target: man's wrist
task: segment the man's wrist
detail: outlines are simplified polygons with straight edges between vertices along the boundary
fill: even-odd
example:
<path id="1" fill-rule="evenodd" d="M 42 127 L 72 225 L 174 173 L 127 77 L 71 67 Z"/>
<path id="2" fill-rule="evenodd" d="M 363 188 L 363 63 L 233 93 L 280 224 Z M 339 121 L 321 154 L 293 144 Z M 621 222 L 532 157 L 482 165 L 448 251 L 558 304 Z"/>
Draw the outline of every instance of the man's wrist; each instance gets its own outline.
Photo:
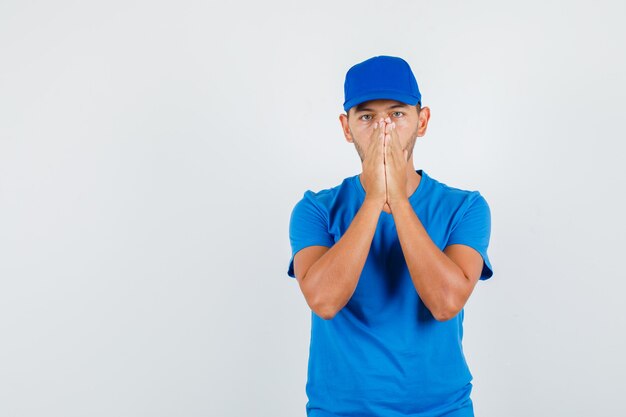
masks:
<path id="1" fill-rule="evenodd" d="M 366 196 L 363 202 L 362 206 L 372 207 L 379 211 L 379 212 L 382 211 L 385 202 L 383 201 L 378 200 L 374 198 Z"/>
<path id="2" fill-rule="evenodd" d="M 413 210 L 413 209 L 407 197 L 406 199 L 402 199 L 392 202 L 389 203 L 390 206 L 393 214 L 394 210 L 395 212 L 399 212 L 407 210 Z"/>

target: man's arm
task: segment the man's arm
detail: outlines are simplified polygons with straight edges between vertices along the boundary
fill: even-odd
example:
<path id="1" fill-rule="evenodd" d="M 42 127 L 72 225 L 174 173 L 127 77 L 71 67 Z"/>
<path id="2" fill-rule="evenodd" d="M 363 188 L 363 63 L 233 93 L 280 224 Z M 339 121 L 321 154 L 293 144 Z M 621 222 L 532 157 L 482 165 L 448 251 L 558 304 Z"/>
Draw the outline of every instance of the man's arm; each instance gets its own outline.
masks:
<path id="1" fill-rule="evenodd" d="M 366 197 L 362 205 L 343 236 L 308 269 L 304 277 L 299 281 L 301 289 L 306 299 L 309 300 L 313 311 L 321 317 L 327 320 L 333 318 L 335 314 L 343 308 L 352 296 L 357 285 L 368 255 L 382 209 L 381 204 Z"/>
<path id="2" fill-rule="evenodd" d="M 482 272 L 483 260 L 481 255 L 475 250 L 469 246 L 457 244 L 448 246 L 442 251 L 434 244 L 408 200 L 394 206 L 392 210 L 401 247 L 414 285 L 420 297 L 426 306 L 438 321 L 448 320 L 457 315 L 464 306 L 472 292 Z"/>

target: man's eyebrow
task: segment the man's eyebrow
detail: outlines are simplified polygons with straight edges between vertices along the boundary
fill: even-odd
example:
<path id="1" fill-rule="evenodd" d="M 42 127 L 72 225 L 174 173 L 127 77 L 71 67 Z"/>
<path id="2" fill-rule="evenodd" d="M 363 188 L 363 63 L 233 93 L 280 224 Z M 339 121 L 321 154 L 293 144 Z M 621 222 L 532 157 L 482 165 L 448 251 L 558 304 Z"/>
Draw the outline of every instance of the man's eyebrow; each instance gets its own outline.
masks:
<path id="1" fill-rule="evenodd" d="M 394 105 L 393 105 L 389 107 L 388 108 L 388 109 L 399 108 L 404 108 L 409 106 L 406 104 L 396 104 Z"/>
<path id="2" fill-rule="evenodd" d="M 357 105 L 355 109 L 355 113 L 358 112 L 369 111 L 373 111 L 373 109 L 364 107 L 360 104 L 358 105 Z M 408 105 L 406 104 L 394 104 L 390 106 L 386 109 L 403 108 L 408 107 Z"/>

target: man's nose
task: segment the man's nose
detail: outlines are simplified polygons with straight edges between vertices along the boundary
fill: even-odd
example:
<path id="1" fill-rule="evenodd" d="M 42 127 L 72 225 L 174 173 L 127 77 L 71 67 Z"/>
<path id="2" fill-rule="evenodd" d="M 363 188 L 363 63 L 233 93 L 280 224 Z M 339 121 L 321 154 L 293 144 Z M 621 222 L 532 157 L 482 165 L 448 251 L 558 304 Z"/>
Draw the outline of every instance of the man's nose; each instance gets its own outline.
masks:
<path id="1" fill-rule="evenodd" d="M 385 114 L 380 114 L 382 115 L 378 115 L 374 118 L 375 122 L 380 124 L 381 123 L 390 124 L 391 122 L 391 121 L 390 117 Z"/>

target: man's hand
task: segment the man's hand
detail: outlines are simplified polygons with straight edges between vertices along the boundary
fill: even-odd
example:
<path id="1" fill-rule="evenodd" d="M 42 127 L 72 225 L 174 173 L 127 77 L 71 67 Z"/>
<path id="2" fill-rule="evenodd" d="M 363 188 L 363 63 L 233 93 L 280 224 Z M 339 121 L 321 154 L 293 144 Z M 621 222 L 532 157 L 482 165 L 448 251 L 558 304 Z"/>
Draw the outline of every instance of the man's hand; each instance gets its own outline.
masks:
<path id="1" fill-rule="evenodd" d="M 386 203 L 386 191 L 385 178 L 384 155 L 384 148 L 385 122 L 381 117 L 380 121 L 374 124 L 374 129 L 370 138 L 370 143 L 363 164 L 363 171 L 361 179 L 366 190 L 366 198 L 380 203 L 381 209 Z"/>
<path id="2" fill-rule="evenodd" d="M 398 134 L 395 128 L 395 123 L 390 121 L 385 125 L 384 148 L 384 162 L 386 186 L 386 203 L 392 210 L 394 205 L 408 200 L 406 189 L 407 187 L 407 157 L 408 151 L 402 149 Z"/>

